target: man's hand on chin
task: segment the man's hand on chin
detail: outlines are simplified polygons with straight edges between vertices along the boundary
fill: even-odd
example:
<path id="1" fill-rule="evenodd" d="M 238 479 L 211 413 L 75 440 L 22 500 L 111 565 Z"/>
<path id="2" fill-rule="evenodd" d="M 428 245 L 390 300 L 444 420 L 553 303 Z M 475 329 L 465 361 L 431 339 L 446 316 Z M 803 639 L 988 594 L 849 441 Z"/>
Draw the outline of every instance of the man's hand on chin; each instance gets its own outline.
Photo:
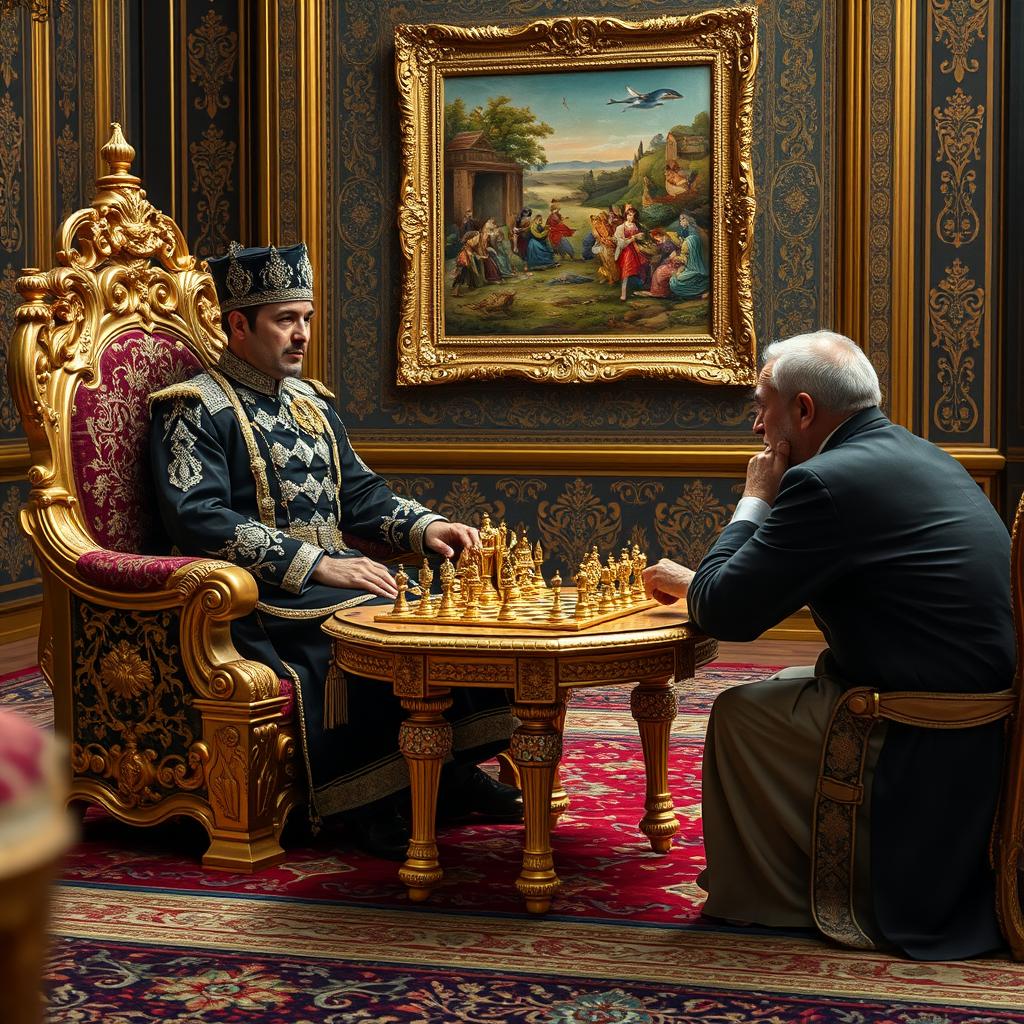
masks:
<path id="1" fill-rule="evenodd" d="M 663 557 L 659 562 L 645 569 L 643 573 L 643 580 L 646 594 L 663 604 L 672 604 L 681 599 L 686 597 L 690 583 L 695 575 L 694 571 Z"/>
<path id="2" fill-rule="evenodd" d="M 424 533 L 424 548 L 437 552 L 447 558 L 453 558 L 456 549 L 480 547 L 480 539 L 478 529 L 461 523 L 436 520 L 428 525 Z"/>
<path id="3" fill-rule="evenodd" d="M 790 465 L 790 442 L 781 439 L 774 448 L 765 445 L 765 450 L 749 460 L 743 497 L 756 497 L 762 499 L 769 505 L 773 504 L 778 492 L 782 477 Z"/>

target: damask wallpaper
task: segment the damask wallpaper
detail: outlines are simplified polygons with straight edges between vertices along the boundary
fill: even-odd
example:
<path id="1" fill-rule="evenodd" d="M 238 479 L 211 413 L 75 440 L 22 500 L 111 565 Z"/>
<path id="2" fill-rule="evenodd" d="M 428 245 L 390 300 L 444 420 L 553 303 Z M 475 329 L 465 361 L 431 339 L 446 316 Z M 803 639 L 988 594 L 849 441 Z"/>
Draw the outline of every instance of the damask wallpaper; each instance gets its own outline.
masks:
<path id="1" fill-rule="evenodd" d="M 596 387 L 555 387 L 513 382 L 398 390 L 393 382 L 400 268 L 394 217 L 398 192 L 399 157 L 393 35 L 397 23 L 442 21 L 464 24 L 516 23 L 559 15 L 605 14 L 629 19 L 694 12 L 714 5 L 696 0 L 656 0 L 640 5 L 624 0 L 553 2 L 549 0 L 472 0 L 456 5 L 437 0 L 367 5 L 359 0 L 329 5 L 328 185 L 331 231 L 329 244 L 331 376 L 342 397 L 341 406 L 356 434 L 397 441 L 430 435 L 433 440 L 500 438 L 504 440 L 668 442 L 735 439 L 747 433 L 752 415 L 748 394 L 743 390 L 631 381 Z M 758 5 L 760 60 L 757 77 L 754 159 L 758 214 L 755 236 L 755 310 L 757 337 L 766 340 L 831 323 L 833 313 L 832 242 L 834 218 L 836 4 L 796 0 Z"/>

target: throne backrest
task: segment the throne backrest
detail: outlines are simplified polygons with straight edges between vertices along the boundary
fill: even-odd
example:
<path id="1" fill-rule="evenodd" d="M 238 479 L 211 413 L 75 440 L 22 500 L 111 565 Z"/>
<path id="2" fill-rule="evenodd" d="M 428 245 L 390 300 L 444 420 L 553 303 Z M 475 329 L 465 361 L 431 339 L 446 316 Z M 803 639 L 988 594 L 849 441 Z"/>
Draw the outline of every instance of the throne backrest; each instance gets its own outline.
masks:
<path id="1" fill-rule="evenodd" d="M 78 384 L 71 410 L 70 444 L 77 494 L 87 528 L 102 547 L 122 552 L 157 553 L 163 549 L 162 532 L 155 517 L 155 500 L 149 468 L 148 443 L 149 424 L 148 395 L 160 388 L 190 378 L 202 369 L 201 361 L 185 341 L 162 332 L 148 333 L 138 329 L 128 331 L 107 343 L 99 359 L 97 385 Z"/>
<path id="2" fill-rule="evenodd" d="M 57 267 L 45 272 L 26 272 L 17 285 L 25 301 L 18 309 L 9 360 L 11 389 L 22 416 L 33 457 L 30 516 L 53 517 L 53 531 L 29 529 L 38 544 L 51 535 L 67 557 L 99 547 L 130 553 L 153 553 L 162 547 L 149 472 L 148 439 L 149 426 L 148 395 L 159 388 L 189 378 L 217 361 L 225 343 L 212 277 L 195 263 L 176 224 L 147 201 L 140 179 L 128 173 L 135 154 L 114 124 L 112 137 L 102 151 L 110 172 L 98 179 L 93 205 L 72 215 L 61 225 Z"/>

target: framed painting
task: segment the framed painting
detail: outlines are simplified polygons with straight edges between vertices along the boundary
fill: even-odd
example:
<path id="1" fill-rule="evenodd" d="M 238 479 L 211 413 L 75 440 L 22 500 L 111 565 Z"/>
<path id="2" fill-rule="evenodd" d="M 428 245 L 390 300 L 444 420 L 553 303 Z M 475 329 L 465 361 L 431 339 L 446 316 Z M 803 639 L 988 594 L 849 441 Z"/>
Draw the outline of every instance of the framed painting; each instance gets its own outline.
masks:
<path id="1" fill-rule="evenodd" d="M 750 156 L 756 44 L 755 8 L 741 7 L 631 23 L 607 17 L 559 17 L 514 27 L 399 26 L 395 34 L 401 121 L 402 175 L 398 220 L 404 265 L 397 382 L 407 386 L 514 376 L 541 382 L 603 382 L 630 375 L 738 385 L 755 383 L 751 259 L 755 205 Z"/>

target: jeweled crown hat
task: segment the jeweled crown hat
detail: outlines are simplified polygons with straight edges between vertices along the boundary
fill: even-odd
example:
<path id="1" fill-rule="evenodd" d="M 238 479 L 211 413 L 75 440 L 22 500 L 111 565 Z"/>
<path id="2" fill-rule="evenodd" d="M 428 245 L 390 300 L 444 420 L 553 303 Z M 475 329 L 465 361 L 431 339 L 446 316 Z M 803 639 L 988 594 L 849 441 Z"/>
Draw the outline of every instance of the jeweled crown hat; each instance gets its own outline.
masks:
<path id="1" fill-rule="evenodd" d="M 263 304 L 313 299 L 313 273 L 306 245 L 301 243 L 279 249 L 273 246 L 243 248 L 238 242 L 232 242 L 225 256 L 208 259 L 208 267 L 214 281 L 222 313 Z"/>

